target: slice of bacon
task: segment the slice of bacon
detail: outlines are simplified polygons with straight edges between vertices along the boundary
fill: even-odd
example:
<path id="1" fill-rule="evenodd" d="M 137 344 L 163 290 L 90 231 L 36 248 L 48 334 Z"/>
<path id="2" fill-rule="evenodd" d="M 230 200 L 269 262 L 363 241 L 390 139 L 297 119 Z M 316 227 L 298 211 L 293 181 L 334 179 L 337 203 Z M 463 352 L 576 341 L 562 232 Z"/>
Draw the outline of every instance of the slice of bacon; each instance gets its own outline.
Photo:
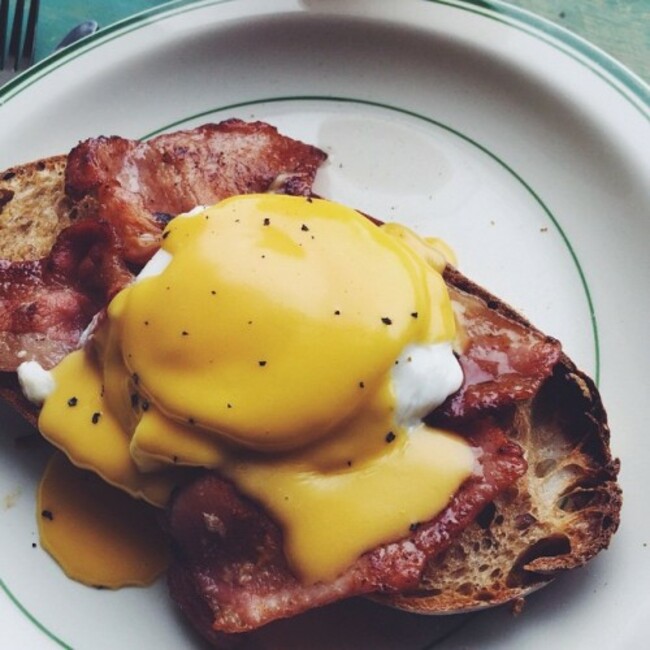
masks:
<path id="1" fill-rule="evenodd" d="M 161 230 L 173 216 L 201 204 L 212 204 L 231 195 L 272 190 L 292 194 L 309 195 L 315 174 L 327 155 L 317 148 L 279 134 L 275 128 L 262 122 L 247 123 L 234 119 L 160 136 L 144 142 L 114 137 L 102 137 L 81 142 L 69 155 L 66 170 L 66 191 L 73 204 L 72 215 L 77 217 L 76 223 L 62 232 L 48 258 L 33 262 L 0 262 L 0 370 L 14 371 L 23 360 L 33 359 L 50 368 L 78 345 L 80 335 L 91 319 L 132 277 L 126 267 L 136 272 L 159 247 Z"/>
<path id="2" fill-rule="evenodd" d="M 78 346 L 80 336 L 93 317 L 132 277 L 119 255 L 119 244 L 110 225 L 101 221 L 80 221 L 63 231 L 57 240 L 49 257 L 38 261 L 20 262 L 0 261 L 0 371 L 14 371 L 19 363 L 26 360 L 36 360 L 46 368 L 52 367 L 66 354 Z"/>
<path id="3" fill-rule="evenodd" d="M 128 263 L 143 265 L 159 247 L 161 230 L 171 217 L 200 205 L 210 205 L 230 196 L 271 190 L 298 195 L 309 195 L 317 171 L 327 155 L 317 148 L 279 134 L 274 127 L 262 122 L 247 123 L 235 118 L 216 124 L 207 124 L 194 129 L 161 135 L 144 142 L 115 137 L 102 137 L 82 142 L 70 152 L 66 172 L 66 192 L 76 205 L 79 216 L 110 220 L 123 244 L 123 255 Z"/>
<path id="4" fill-rule="evenodd" d="M 544 380 L 550 375 L 562 352 L 560 342 L 536 329 L 511 308 L 466 278 L 452 267 L 447 267 L 444 277 L 447 284 L 461 335 L 463 350 L 459 357 L 464 376 L 463 385 L 428 419 L 433 424 L 471 418 L 515 401 L 528 399 L 535 394 Z"/>
<path id="5" fill-rule="evenodd" d="M 339 577 L 330 582 L 304 585 L 291 573 L 283 554 L 281 530 L 257 505 L 238 494 L 233 486 L 214 473 L 207 473 L 177 493 L 168 511 L 167 524 L 175 549 L 175 557 L 167 575 L 172 596 L 195 626 L 211 641 L 223 641 L 222 634 L 249 631 L 276 619 L 283 618 L 344 598 L 378 591 L 395 592 L 416 588 L 427 560 L 445 549 L 454 537 L 470 523 L 488 502 L 525 472 L 526 464 L 520 446 L 508 441 L 503 431 L 493 423 L 483 420 L 465 431 L 469 442 L 476 447 L 480 469 L 466 481 L 444 510 L 433 521 L 422 523 L 416 522 L 402 539 L 379 547 L 363 555 Z"/>

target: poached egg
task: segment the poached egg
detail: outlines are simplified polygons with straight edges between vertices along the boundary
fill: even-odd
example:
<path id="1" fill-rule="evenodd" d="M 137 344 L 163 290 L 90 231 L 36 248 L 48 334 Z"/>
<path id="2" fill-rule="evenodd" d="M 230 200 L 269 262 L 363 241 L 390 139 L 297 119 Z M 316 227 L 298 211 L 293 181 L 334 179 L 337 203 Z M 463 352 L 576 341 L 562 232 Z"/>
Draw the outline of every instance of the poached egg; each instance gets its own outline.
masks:
<path id="1" fill-rule="evenodd" d="M 462 372 L 453 351 L 456 329 L 451 303 L 442 275 L 447 248 L 394 223 L 379 227 L 354 210 L 325 200 L 267 194 L 238 196 L 173 220 L 164 231 L 161 248 L 135 281 L 116 296 L 84 346 L 53 368 L 39 419 L 40 432 L 80 467 L 92 470 L 105 481 L 155 506 L 164 507 L 172 490 L 198 467 L 214 469 L 235 483 L 241 492 L 258 502 L 282 526 L 286 557 L 294 573 L 307 584 L 334 578 L 364 552 L 408 534 L 410 526 L 435 518 L 474 469 L 472 448 L 457 434 L 424 426 L 422 418 L 462 385 Z M 65 542 L 48 548 L 57 557 Z M 28 372 L 22 372 L 23 383 L 29 385 Z"/>

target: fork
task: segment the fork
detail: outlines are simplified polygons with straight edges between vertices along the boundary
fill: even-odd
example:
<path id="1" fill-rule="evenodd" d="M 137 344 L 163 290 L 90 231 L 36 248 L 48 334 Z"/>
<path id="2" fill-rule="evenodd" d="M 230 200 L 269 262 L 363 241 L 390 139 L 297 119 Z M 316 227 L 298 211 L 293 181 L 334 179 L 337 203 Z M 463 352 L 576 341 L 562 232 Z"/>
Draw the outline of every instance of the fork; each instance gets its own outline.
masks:
<path id="1" fill-rule="evenodd" d="M 39 10 L 40 0 L 28 0 L 28 12 L 26 26 L 23 25 L 26 6 L 26 0 L 0 0 L 0 86 L 28 68 L 33 62 L 35 46 L 35 36 Z M 12 15 L 11 33 L 9 35 L 9 23 Z M 10 14 L 10 7 L 14 5 L 13 14 Z"/>

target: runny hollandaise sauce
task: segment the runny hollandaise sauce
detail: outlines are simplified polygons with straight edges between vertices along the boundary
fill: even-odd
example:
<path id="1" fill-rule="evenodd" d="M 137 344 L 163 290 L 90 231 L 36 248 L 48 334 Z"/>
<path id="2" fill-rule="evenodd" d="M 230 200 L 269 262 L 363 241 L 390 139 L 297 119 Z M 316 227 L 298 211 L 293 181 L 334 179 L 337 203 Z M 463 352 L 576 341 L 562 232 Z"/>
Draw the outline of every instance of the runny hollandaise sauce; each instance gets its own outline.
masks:
<path id="1" fill-rule="evenodd" d="M 458 388 L 463 377 L 452 350 L 456 335 L 452 308 L 442 276 L 445 249 L 395 224 L 381 229 L 355 211 L 328 201 L 276 195 L 247 195 L 172 221 L 163 233 L 162 248 L 135 282 L 113 298 L 104 320 L 86 347 L 63 360 L 53 371 L 56 387 L 44 403 L 39 422 L 40 431 L 76 463 L 138 498 L 163 507 L 173 486 L 183 479 L 181 468 L 210 467 L 235 482 L 239 490 L 262 504 L 283 528 L 286 556 L 296 575 L 306 582 L 333 579 L 365 551 L 408 534 L 409 526 L 436 516 L 474 469 L 474 452 L 460 436 L 423 426 L 419 418 Z"/>

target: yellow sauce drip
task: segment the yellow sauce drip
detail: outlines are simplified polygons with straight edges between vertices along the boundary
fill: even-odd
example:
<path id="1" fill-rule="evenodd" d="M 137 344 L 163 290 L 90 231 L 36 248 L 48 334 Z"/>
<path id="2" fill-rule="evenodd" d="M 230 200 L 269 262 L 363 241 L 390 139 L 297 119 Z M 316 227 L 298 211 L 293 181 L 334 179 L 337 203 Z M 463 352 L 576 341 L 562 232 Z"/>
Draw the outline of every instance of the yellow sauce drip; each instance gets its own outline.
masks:
<path id="1" fill-rule="evenodd" d="M 92 473 L 76 468 L 61 453 L 56 453 L 50 460 L 39 486 L 37 503 L 40 540 L 42 547 L 54 557 L 69 577 L 89 585 L 114 589 L 130 585 L 144 586 L 150 584 L 166 569 L 168 562 L 168 551 L 161 531 L 157 523 L 155 508 L 132 498 L 107 484 Z"/>
<path id="2" fill-rule="evenodd" d="M 354 461 L 348 469 L 331 472 L 317 472 L 307 459 L 286 460 L 278 463 L 261 460 L 236 464 L 226 468 L 226 472 L 243 490 L 263 503 L 279 522 L 283 523 L 285 552 L 293 571 L 308 583 L 332 579 L 366 551 L 406 535 L 411 526 L 429 520 L 445 506 L 472 469 L 474 458 L 472 451 L 461 438 L 422 426 L 407 433 L 401 432 L 390 444 L 382 437 L 385 452 L 370 460 Z"/>
<path id="3" fill-rule="evenodd" d="M 73 352 L 54 368 L 55 389 L 46 400 L 39 415 L 39 431 L 53 444 L 64 451 L 75 465 L 95 471 L 109 484 L 126 489 L 131 495 L 161 507 L 167 503 L 172 490 L 181 480 L 180 476 L 166 472 L 151 474 L 141 473 L 129 452 L 130 437 L 122 428 L 116 415 L 106 406 L 101 369 L 88 349 Z"/>
<path id="4" fill-rule="evenodd" d="M 161 506 L 180 477 L 178 465 L 215 468 L 268 510 L 283 528 L 287 559 L 295 572 L 304 582 L 332 579 L 364 552 L 408 534 L 410 525 L 434 518 L 474 468 L 474 455 L 465 441 L 450 434 L 420 426 L 411 430 L 396 421 L 390 370 L 406 345 L 454 341 L 454 315 L 441 272 L 445 265 L 444 246 L 434 247 L 400 225 L 378 228 L 353 210 L 325 201 L 273 195 L 251 195 L 229 199 L 199 214 L 173 220 L 164 233 L 163 248 L 172 258 L 162 273 L 139 280 L 116 296 L 109 307 L 107 320 L 95 336 L 91 349 L 73 354 L 54 369 L 57 389 L 46 401 L 38 424 L 45 435 L 74 461 L 134 495 Z"/>

